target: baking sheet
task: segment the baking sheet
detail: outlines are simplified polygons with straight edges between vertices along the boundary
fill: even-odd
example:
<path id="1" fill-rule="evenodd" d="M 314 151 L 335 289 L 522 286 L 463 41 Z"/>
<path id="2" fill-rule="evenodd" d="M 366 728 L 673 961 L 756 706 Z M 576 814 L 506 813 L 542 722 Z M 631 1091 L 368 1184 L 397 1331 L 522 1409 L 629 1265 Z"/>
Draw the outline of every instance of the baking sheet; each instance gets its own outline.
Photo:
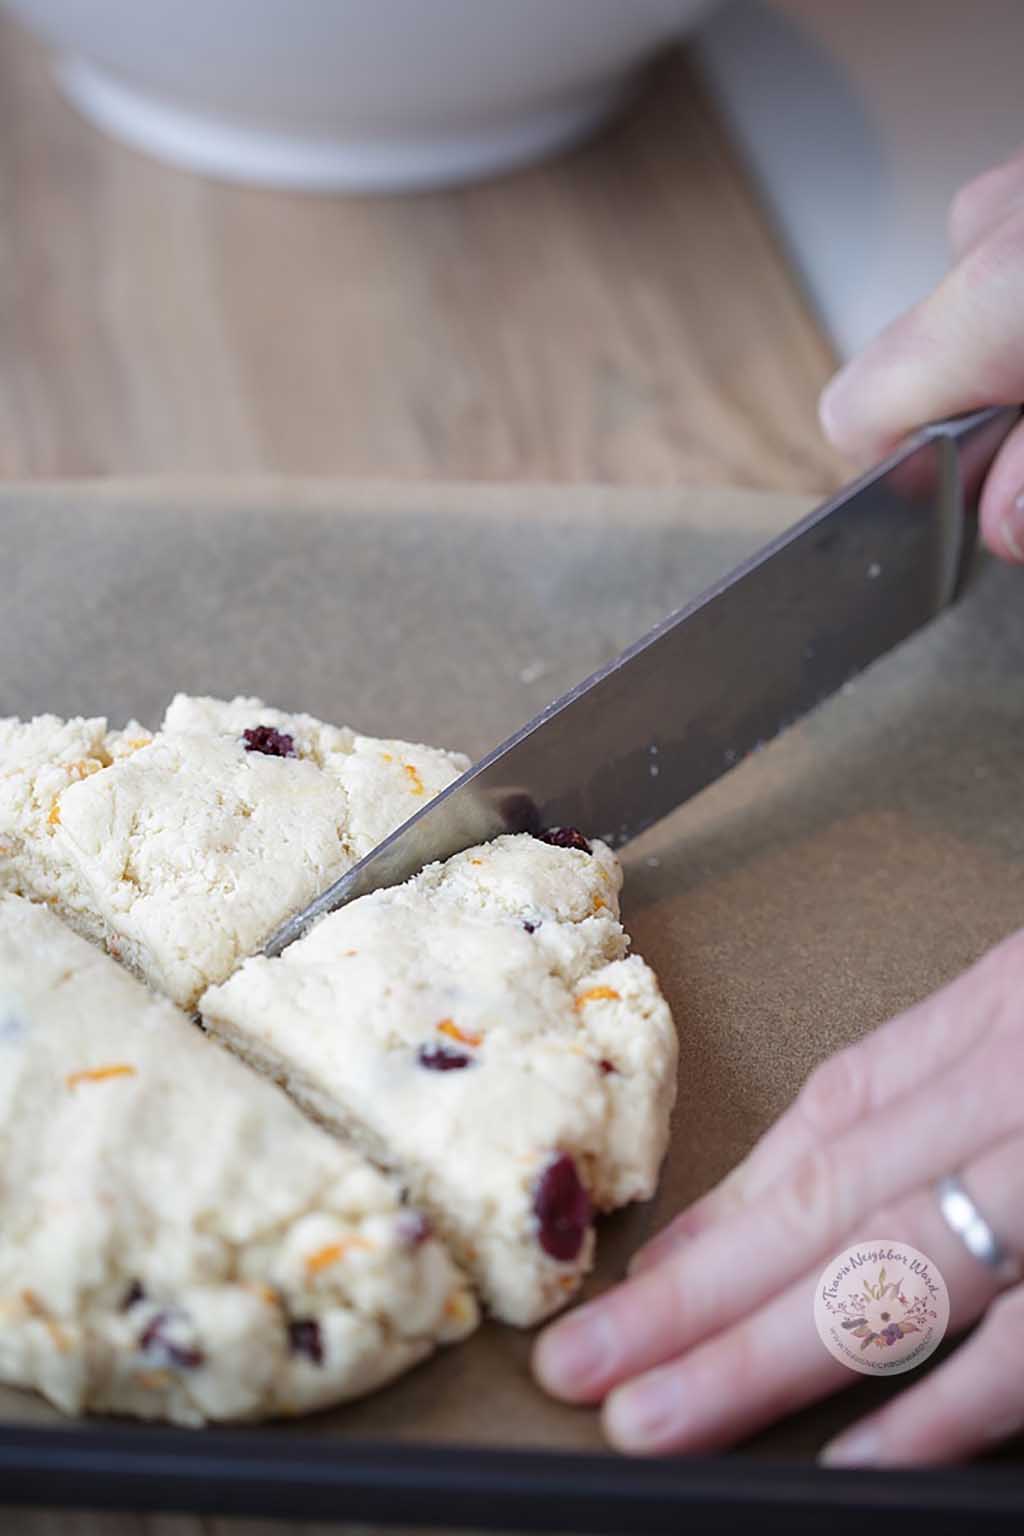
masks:
<path id="1" fill-rule="evenodd" d="M 736 491 L 369 486 L 291 483 L 250 486 L 65 485 L 0 492 L 0 713 L 97 713 L 155 721 L 173 690 L 253 694 L 372 732 L 455 745 L 476 756 L 800 514 L 804 500 Z M 628 850 L 625 916 L 637 948 L 659 971 L 681 1038 L 680 1091 L 672 1148 L 657 1199 L 605 1223 L 591 1293 L 615 1281 L 637 1243 L 726 1171 L 785 1105 L 816 1061 L 946 980 L 1024 919 L 1024 823 L 1020 676 L 1024 675 L 1024 579 L 982 559 L 965 600 L 803 723 L 763 750 Z M 596 1414 L 547 1401 L 528 1378 L 528 1336 L 490 1325 L 466 1346 L 446 1352 L 372 1399 L 303 1422 L 302 1435 L 341 1446 L 339 1438 L 586 1450 L 601 1448 Z M 743 1446 L 738 1457 L 808 1457 L 839 1425 L 878 1402 L 890 1386 L 871 1379 Z M 0 1423 L 68 1426 L 34 1396 L 0 1389 Z"/>

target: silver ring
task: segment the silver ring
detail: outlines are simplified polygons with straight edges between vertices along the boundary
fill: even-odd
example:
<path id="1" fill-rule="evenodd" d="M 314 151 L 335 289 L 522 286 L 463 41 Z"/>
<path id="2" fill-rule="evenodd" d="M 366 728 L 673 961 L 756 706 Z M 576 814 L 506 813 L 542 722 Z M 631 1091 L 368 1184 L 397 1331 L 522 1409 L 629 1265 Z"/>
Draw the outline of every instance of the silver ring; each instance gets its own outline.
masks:
<path id="1" fill-rule="evenodd" d="M 1021 1261 L 1010 1252 L 997 1236 L 960 1180 L 951 1174 L 938 1181 L 936 1189 L 940 1210 L 949 1227 L 959 1236 L 972 1256 L 987 1266 L 1000 1281 L 1007 1285 L 1015 1283 L 1022 1277 Z"/>

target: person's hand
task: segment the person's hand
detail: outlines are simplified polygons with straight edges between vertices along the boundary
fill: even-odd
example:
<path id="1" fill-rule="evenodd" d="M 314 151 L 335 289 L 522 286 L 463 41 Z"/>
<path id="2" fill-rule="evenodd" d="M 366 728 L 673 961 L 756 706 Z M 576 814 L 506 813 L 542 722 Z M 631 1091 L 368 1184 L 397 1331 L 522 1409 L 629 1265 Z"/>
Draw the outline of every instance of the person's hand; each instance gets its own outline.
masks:
<path id="1" fill-rule="evenodd" d="M 898 319 L 838 374 L 821 397 L 821 420 L 827 435 L 842 452 L 862 462 L 880 458 L 911 430 L 931 420 L 990 404 L 1016 404 L 1024 401 L 1024 152 L 963 186 L 951 205 L 948 225 L 955 263 L 941 284 L 917 306 Z M 987 478 L 980 507 L 982 537 L 994 552 L 1010 562 L 1024 563 L 1024 426 L 1019 424 L 1006 440 Z"/>
<path id="2" fill-rule="evenodd" d="M 1011 1254 L 1024 1255 L 1024 940 L 1021 931 L 936 995 L 819 1065 L 792 1106 L 725 1181 L 678 1217 L 636 1256 L 629 1281 L 550 1326 L 538 1340 L 533 1364 L 542 1386 L 570 1402 L 604 1402 L 604 1425 L 611 1442 L 627 1452 L 660 1453 L 717 1449 L 861 1377 L 832 1358 L 819 1339 L 813 1319 L 814 1284 L 830 1256 L 848 1243 L 883 1237 L 909 1243 L 940 1268 L 951 1296 L 950 1334 L 984 1315 L 978 1328 L 946 1359 L 832 1443 L 826 1460 L 855 1463 L 921 1463 L 965 1458 L 1024 1427 L 1024 1284 L 1001 1285 L 944 1222 L 932 1181 L 955 1172 Z"/>

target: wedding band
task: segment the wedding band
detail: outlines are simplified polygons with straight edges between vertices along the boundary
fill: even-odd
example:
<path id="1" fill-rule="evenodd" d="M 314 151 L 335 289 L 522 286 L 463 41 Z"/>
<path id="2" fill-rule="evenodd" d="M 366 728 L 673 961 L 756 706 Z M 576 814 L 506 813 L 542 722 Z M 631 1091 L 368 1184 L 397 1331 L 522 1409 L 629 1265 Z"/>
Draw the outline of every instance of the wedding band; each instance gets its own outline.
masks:
<path id="1" fill-rule="evenodd" d="M 1022 1269 L 1020 1260 L 1009 1251 L 997 1236 L 960 1180 L 949 1174 L 936 1183 L 936 1192 L 941 1213 L 948 1225 L 961 1239 L 971 1255 L 987 1266 L 1002 1283 L 1009 1285 L 1021 1279 Z"/>

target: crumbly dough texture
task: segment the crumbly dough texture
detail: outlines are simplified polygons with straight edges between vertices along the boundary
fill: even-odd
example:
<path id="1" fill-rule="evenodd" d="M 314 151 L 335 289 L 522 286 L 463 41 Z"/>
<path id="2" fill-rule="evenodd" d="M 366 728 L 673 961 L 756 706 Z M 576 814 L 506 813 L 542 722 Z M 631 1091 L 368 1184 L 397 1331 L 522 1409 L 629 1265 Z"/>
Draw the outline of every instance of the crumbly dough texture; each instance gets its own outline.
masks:
<path id="1" fill-rule="evenodd" d="M 373 893 L 330 915 L 276 959 L 251 958 L 226 983 L 207 992 L 200 1004 L 206 1024 L 251 1064 L 277 1078 L 315 1117 L 358 1140 L 375 1158 L 399 1170 L 499 1317 L 518 1324 L 532 1323 L 564 1304 L 593 1259 L 592 1231 L 570 1261 L 550 1257 L 539 1243 L 538 1188 L 554 1157 L 569 1155 L 596 1209 L 608 1209 L 652 1195 L 667 1139 L 675 1088 L 677 1043 L 670 1013 L 650 968 L 638 957 L 626 958 L 628 940 L 618 919 L 619 864 L 600 842 L 591 854 L 510 835 L 429 867 L 402 887 Z M 437 1051 L 469 1058 L 463 1066 L 437 1069 Z"/>
<path id="2" fill-rule="evenodd" d="M 259 1078 L 41 906 L 5 894 L 0 897 L 0 1381 L 35 1388 L 68 1413 L 91 1410 L 194 1423 L 300 1413 L 369 1391 L 475 1326 L 476 1306 L 463 1278 L 392 1180 L 304 1117 L 277 1087 Z"/>
<path id="3" fill-rule="evenodd" d="M 104 719 L 0 720 L 0 886 L 51 903 L 66 920 L 184 1007 L 192 1007 L 205 987 L 224 979 L 245 956 L 257 950 L 280 924 L 324 889 L 469 766 L 466 757 L 428 747 L 362 736 L 302 714 L 287 714 L 251 697 L 224 701 L 178 695 L 155 734 L 134 723 L 112 732 Z M 276 756 L 246 748 L 243 732 L 262 725 L 293 738 L 295 756 Z"/>

